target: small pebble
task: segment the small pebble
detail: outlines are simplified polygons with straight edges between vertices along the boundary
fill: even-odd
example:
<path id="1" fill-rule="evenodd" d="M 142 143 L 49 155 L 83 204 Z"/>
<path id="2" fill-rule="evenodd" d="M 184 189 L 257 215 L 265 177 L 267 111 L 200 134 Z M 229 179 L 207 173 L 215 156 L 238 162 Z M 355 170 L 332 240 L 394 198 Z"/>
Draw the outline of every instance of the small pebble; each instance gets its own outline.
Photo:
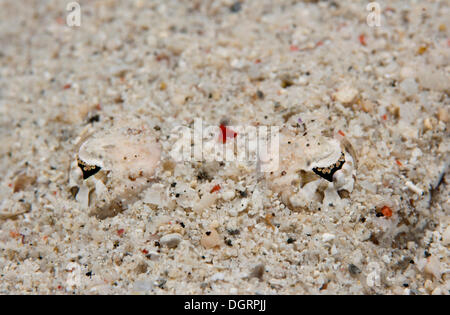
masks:
<path id="1" fill-rule="evenodd" d="M 443 122 L 446 123 L 448 122 L 448 112 L 447 108 L 441 107 L 443 108 L 439 108 L 437 115 L 438 119 Z"/>
<path id="2" fill-rule="evenodd" d="M 362 110 L 367 113 L 373 112 L 375 105 L 372 101 L 367 100 L 365 101 L 361 101 L 360 105 Z"/>
<path id="3" fill-rule="evenodd" d="M 220 247 L 221 241 L 221 239 L 218 233 L 214 228 L 203 233 L 200 243 L 204 248 L 209 249 L 213 248 Z"/>
<path id="4" fill-rule="evenodd" d="M 238 229 L 228 229 L 227 232 L 231 235 L 233 236 L 238 235 L 240 234 L 240 230 Z"/>
<path id="5" fill-rule="evenodd" d="M 156 280 L 153 283 L 153 285 L 159 287 L 159 288 L 163 288 L 167 281 L 167 280 L 163 278 L 160 278 Z"/>
<path id="6" fill-rule="evenodd" d="M 433 126 L 432 119 L 428 117 L 429 118 L 425 118 L 423 123 L 425 130 L 433 130 Z"/>
<path id="7" fill-rule="evenodd" d="M 177 93 L 178 94 L 173 95 L 171 100 L 172 100 L 173 103 L 178 106 L 181 106 L 185 104 L 187 97 L 185 94 L 181 94 Z"/>
<path id="8" fill-rule="evenodd" d="M 351 275 L 357 275 L 361 273 L 361 271 L 357 266 L 353 264 L 349 264 L 348 269 Z"/>
<path id="9" fill-rule="evenodd" d="M 176 233 L 172 233 L 170 234 L 164 235 L 160 240 L 159 242 L 160 244 L 168 247 L 169 248 L 174 248 L 178 246 L 182 239 L 182 237 L 180 234 Z"/>
<path id="10" fill-rule="evenodd" d="M 425 53 L 428 49 L 428 47 L 424 45 L 423 45 L 419 47 L 417 51 L 417 54 L 421 55 Z"/>
<path id="11" fill-rule="evenodd" d="M 239 191 L 239 196 L 242 198 L 244 198 L 248 196 L 248 195 L 247 191 Z"/>
<path id="12" fill-rule="evenodd" d="M 265 269 L 265 265 L 261 263 L 261 264 L 256 265 L 252 270 L 249 276 L 251 278 L 255 277 L 259 279 L 260 280 L 262 280 L 264 273 Z"/>
<path id="13" fill-rule="evenodd" d="M 240 11 L 242 7 L 242 4 L 238 1 L 237 1 L 232 5 L 230 6 L 230 10 L 232 13 L 236 13 Z"/>
<path id="14" fill-rule="evenodd" d="M 411 96 L 417 94 L 418 90 L 418 86 L 414 78 L 407 78 L 409 79 L 405 79 L 400 85 L 400 90 L 407 96 Z"/>
<path id="15" fill-rule="evenodd" d="M 344 104 L 348 104 L 352 102 L 354 100 L 358 93 L 358 90 L 352 87 L 347 87 L 349 86 L 339 89 L 334 95 L 336 99 L 336 100 Z"/>
<path id="16" fill-rule="evenodd" d="M 34 176 L 29 176 L 25 173 L 20 173 L 15 179 L 13 185 L 13 191 L 14 193 L 19 192 L 26 189 L 29 186 L 33 185 L 36 181 L 36 177 Z"/>
<path id="17" fill-rule="evenodd" d="M 322 240 L 325 242 L 331 241 L 331 240 L 335 239 L 335 235 L 328 233 L 324 233 L 322 236 Z"/>
<path id="18" fill-rule="evenodd" d="M 249 202 L 247 198 L 244 198 L 240 200 L 237 206 L 237 211 L 240 212 L 241 212 L 247 209 L 248 205 L 248 201 Z"/>
<path id="19" fill-rule="evenodd" d="M 225 275 L 223 274 L 225 273 L 219 272 L 211 276 L 211 281 L 215 281 L 224 280 Z"/>
<path id="20" fill-rule="evenodd" d="M 436 256 L 431 256 L 427 258 L 427 262 L 424 269 L 424 272 L 428 274 L 432 275 L 437 279 L 439 280 L 440 279 L 442 274 L 440 261 L 439 260 Z"/>
<path id="21" fill-rule="evenodd" d="M 143 280 L 137 280 L 139 281 L 135 281 L 133 285 L 133 291 L 140 292 L 146 292 L 151 290 L 153 286 L 151 281 Z"/>
<path id="22" fill-rule="evenodd" d="M 229 201 L 235 198 L 235 192 L 231 190 L 227 191 L 226 191 L 222 193 L 222 199 L 226 201 Z"/>
<path id="23" fill-rule="evenodd" d="M 421 189 L 415 185 L 410 181 L 407 181 L 405 184 L 406 187 L 413 192 L 420 196 L 424 193 L 422 189 Z"/>
<path id="24" fill-rule="evenodd" d="M 146 258 L 152 261 L 156 261 L 159 260 L 160 256 L 160 254 L 154 251 L 150 251 L 146 256 Z"/>

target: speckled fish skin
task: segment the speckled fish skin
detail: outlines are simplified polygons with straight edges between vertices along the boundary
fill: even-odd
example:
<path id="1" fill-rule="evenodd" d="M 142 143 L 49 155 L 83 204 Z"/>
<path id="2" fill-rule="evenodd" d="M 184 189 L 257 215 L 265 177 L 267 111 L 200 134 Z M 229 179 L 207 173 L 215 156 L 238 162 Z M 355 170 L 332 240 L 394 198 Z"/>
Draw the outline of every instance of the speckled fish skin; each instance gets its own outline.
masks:
<path id="1" fill-rule="evenodd" d="M 337 191 L 342 190 L 352 191 L 353 187 L 355 171 L 352 157 L 350 153 L 346 151 L 345 147 L 338 139 L 326 137 L 318 133 L 308 135 L 300 132 L 294 128 L 286 126 L 281 129 L 279 155 L 280 165 L 278 171 L 267 173 L 266 176 L 269 186 L 273 191 L 279 194 L 284 204 L 293 210 L 299 210 L 307 208 L 314 202 L 322 203 L 324 198 L 322 198 L 316 193 L 326 191 L 334 191 L 337 196 Z M 330 171 L 324 176 L 320 176 L 315 172 L 319 169 L 323 172 Z M 298 202 L 300 195 L 303 202 Z"/>
<path id="2" fill-rule="evenodd" d="M 136 200 L 139 193 L 151 183 L 160 159 L 161 149 L 154 135 L 148 129 L 138 129 L 127 127 L 122 127 L 95 133 L 81 144 L 74 163 L 79 167 L 72 167 L 72 176 L 81 188 L 77 198 L 85 207 L 89 208 L 92 214 L 100 218 L 111 217 L 124 210 L 128 204 Z"/>

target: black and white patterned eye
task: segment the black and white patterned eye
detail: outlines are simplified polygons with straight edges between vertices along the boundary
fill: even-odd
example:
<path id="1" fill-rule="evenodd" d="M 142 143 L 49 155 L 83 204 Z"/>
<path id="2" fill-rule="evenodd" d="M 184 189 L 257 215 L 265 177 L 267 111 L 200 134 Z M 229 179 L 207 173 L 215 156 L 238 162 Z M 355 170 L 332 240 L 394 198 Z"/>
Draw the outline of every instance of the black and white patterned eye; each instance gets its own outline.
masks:
<path id="1" fill-rule="evenodd" d="M 101 170 L 101 167 L 94 165 L 89 165 L 84 162 L 78 158 L 77 161 L 77 163 L 81 170 L 83 175 L 83 180 L 84 180 L 97 173 Z"/>
<path id="2" fill-rule="evenodd" d="M 330 182 L 332 182 L 334 173 L 341 169 L 343 166 L 345 162 L 345 156 L 344 152 L 341 152 L 341 156 L 337 162 L 327 167 L 323 168 L 317 167 L 312 169 L 314 173 L 320 176 Z"/>

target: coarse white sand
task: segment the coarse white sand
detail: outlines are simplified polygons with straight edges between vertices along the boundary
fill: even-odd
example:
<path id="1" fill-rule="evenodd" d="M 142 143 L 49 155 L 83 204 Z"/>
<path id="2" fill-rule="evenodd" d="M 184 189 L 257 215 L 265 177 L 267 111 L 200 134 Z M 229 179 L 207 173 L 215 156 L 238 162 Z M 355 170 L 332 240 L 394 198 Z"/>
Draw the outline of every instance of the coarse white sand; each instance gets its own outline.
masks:
<path id="1" fill-rule="evenodd" d="M 169 1 L 80 1 L 81 24 L 70 28 L 66 23 L 66 1 L 24 1 L 0 0 L 0 294 L 8 294 L 322 294 L 448 294 L 450 236 L 448 170 L 450 144 L 448 115 L 450 83 L 450 10 L 449 1 L 377 1 L 380 6 L 380 27 L 367 25 L 367 1 L 311 1 L 273 0 Z M 189 161 L 175 162 L 169 153 L 181 136 L 173 130 L 178 126 L 192 127 L 195 119 L 202 119 L 205 125 L 281 126 L 301 120 L 307 128 L 317 130 L 330 137 L 337 133 L 351 143 L 358 159 L 354 189 L 336 203 L 319 203 L 291 211 L 255 168 L 255 163 Z M 69 182 L 81 137 L 124 125 L 132 132 L 152 131 L 161 147 L 161 161 L 147 188 L 128 200 L 125 209 L 101 219 L 84 206 L 82 198 L 84 181 L 77 186 Z"/>

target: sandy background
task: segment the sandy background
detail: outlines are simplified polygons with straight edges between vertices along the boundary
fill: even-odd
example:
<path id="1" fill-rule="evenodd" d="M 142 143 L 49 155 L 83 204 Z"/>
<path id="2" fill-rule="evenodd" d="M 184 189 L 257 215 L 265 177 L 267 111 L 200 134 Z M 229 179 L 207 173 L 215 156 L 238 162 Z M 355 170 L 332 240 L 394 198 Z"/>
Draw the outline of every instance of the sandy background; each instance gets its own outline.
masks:
<path id="1" fill-rule="evenodd" d="M 448 120 L 450 76 L 449 1 L 381 1 L 381 27 L 368 27 L 366 1 L 243 1 L 239 4 L 229 1 L 81 1 L 81 26 L 72 28 L 66 25 L 66 1 L 1 1 L 0 11 L 0 293 L 79 294 L 115 293 L 194 294 L 449 294 L 449 190 L 446 180 L 449 146 Z M 315 116 L 314 121 L 305 121 L 331 135 L 339 130 L 350 140 L 358 156 L 357 180 L 353 191 L 341 205 L 291 211 L 259 180 L 254 168 L 247 165 L 188 163 L 170 164 L 168 153 L 174 142 L 171 132 L 176 125 L 190 126 L 195 118 L 202 118 L 205 124 L 218 125 L 226 119 L 230 124 L 283 125 L 290 117 Z M 77 138 L 85 129 L 94 132 L 114 127 L 121 118 L 135 127 L 145 124 L 156 134 L 163 148 L 162 162 L 155 177 L 156 182 L 123 212 L 100 220 L 81 207 L 68 183 L 70 163 L 74 160 Z M 198 190 L 209 192 L 216 184 L 221 186 L 212 205 L 193 212 L 191 202 L 199 198 Z M 392 216 L 379 215 L 383 206 L 392 208 Z M 248 205 L 242 212 L 239 208 L 243 202 Z M 162 238 L 177 232 L 173 239 Z"/>

